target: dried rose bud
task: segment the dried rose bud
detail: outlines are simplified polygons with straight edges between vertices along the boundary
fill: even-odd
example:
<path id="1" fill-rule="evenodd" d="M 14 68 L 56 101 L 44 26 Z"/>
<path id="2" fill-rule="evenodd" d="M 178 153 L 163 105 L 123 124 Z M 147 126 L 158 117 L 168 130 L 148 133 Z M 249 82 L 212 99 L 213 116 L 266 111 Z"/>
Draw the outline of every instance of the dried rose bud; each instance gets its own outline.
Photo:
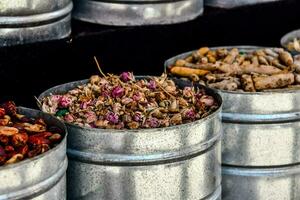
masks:
<path id="1" fill-rule="evenodd" d="M 90 80 L 91 84 L 96 84 L 101 80 L 100 76 L 96 75 L 94 75 L 90 77 Z"/>
<path id="2" fill-rule="evenodd" d="M 80 105 L 80 109 L 85 109 L 83 110 L 87 109 L 88 105 L 88 103 L 86 102 L 82 102 Z"/>
<path id="3" fill-rule="evenodd" d="M 153 117 L 148 119 L 144 122 L 146 123 L 143 125 L 147 128 L 156 128 L 160 126 L 160 123 L 158 119 Z"/>
<path id="4" fill-rule="evenodd" d="M 59 106 L 62 108 L 66 108 L 72 104 L 72 99 L 70 97 L 66 96 L 62 96 L 59 102 Z"/>
<path id="5" fill-rule="evenodd" d="M 187 110 L 184 114 L 186 115 L 184 117 L 187 119 L 191 119 L 192 120 L 196 118 L 196 114 L 194 110 L 192 109 Z"/>
<path id="6" fill-rule="evenodd" d="M 140 93 L 135 93 L 132 98 L 134 101 L 139 101 L 142 97 Z"/>
<path id="7" fill-rule="evenodd" d="M 137 122 L 140 122 L 142 119 L 142 114 L 140 112 L 136 112 L 133 117 L 133 120 Z"/>
<path id="8" fill-rule="evenodd" d="M 183 90 L 183 96 L 187 98 L 189 98 L 193 97 L 193 91 L 191 87 L 185 87 Z"/>
<path id="9" fill-rule="evenodd" d="M 131 80 L 132 80 L 132 74 L 129 72 L 123 72 L 122 74 L 121 72 L 120 78 L 123 82 L 127 82 Z"/>
<path id="10" fill-rule="evenodd" d="M 156 82 L 154 80 L 150 80 L 148 84 L 148 88 L 152 90 L 155 90 L 157 86 Z"/>
<path id="11" fill-rule="evenodd" d="M 119 98 L 123 96 L 125 91 L 124 90 L 122 87 L 118 86 L 114 87 L 111 94 L 113 98 Z"/>
<path id="12" fill-rule="evenodd" d="M 67 122 L 71 123 L 74 122 L 75 119 L 73 115 L 69 113 L 68 115 L 67 113 L 64 117 L 64 120 Z"/>
<path id="13" fill-rule="evenodd" d="M 122 98 L 121 103 L 124 105 L 126 105 L 132 102 L 133 100 L 133 99 L 126 97 L 124 98 Z"/>
<path id="14" fill-rule="evenodd" d="M 107 119 L 110 123 L 114 124 L 117 124 L 119 121 L 119 116 L 116 114 L 112 112 L 110 112 L 106 114 L 106 121 Z"/>
<path id="15" fill-rule="evenodd" d="M 62 95 L 54 95 L 50 96 L 50 101 L 55 104 L 58 104 L 60 101 L 62 97 Z"/>
<path id="16" fill-rule="evenodd" d="M 96 116 L 95 112 L 91 111 L 89 111 L 85 113 L 86 122 L 89 123 L 95 122 L 97 120 L 97 116 Z"/>
<path id="17" fill-rule="evenodd" d="M 199 100 L 199 101 L 209 107 L 213 105 L 214 105 L 215 101 L 214 101 L 213 97 L 205 95 Z"/>
<path id="18" fill-rule="evenodd" d="M 6 115 L 5 109 L 0 107 L 0 118 L 4 117 L 5 113 Z"/>
<path id="19" fill-rule="evenodd" d="M 28 141 L 28 137 L 27 133 L 23 132 L 24 133 L 18 133 L 12 136 L 12 141 L 11 141 L 14 147 L 18 147 L 26 145 L 27 141 Z"/>
<path id="20" fill-rule="evenodd" d="M 127 127 L 130 129 L 138 129 L 140 125 L 138 122 L 129 122 L 128 124 L 127 122 Z"/>

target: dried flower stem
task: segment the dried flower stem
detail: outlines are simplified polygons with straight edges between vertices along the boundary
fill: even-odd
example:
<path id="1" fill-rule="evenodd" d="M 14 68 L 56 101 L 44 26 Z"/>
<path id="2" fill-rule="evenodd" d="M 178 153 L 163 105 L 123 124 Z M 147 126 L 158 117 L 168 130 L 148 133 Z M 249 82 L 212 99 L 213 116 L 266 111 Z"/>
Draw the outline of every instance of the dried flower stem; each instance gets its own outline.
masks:
<path id="1" fill-rule="evenodd" d="M 101 69 L 101 68 L 97 59 L 95 55 L 94 58 L 94 59 L 98 69 L 101 75 L 105 77 L 106 79 L 106 76 Z"/>

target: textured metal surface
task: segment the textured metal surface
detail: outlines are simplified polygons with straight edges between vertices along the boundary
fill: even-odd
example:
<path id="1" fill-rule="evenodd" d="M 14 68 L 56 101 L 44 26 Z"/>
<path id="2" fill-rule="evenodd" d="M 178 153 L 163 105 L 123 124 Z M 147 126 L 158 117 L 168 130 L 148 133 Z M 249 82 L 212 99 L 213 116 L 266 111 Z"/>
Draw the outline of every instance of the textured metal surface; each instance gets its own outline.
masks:
<path id="1" fill-rule="evenodd" d="M 64 135 L 64 138 L 59 145 L 45 153 L 30 159 L 27 159 L 18 163 L 0 167 L 0 199 L 23 199 L 46 200 L 62 200 L 66 199 L 66 171 L 68 163 L 66 155 L 66 138 Z M 64 124 L 52 116 L 35 110 L 24 108 L 19 108 L 20 113 L 32 117 L 41 117 L 50 125 L 54 125 L 66 131 Z"/>
<path id="2" fill-rule="evenodd" d="M 37 14 L 47 13 L 62 9 L 63 8 L 67 6 L 70 2 L 70 0 L 12 0 L 1 0 L 0 3 L 0 16 L 25 16 Z"/>
<path id="3" fill-rule="evenodd" d="M 70 15 L 73 5 L 70 0 L 68 2 L 64 1 L 55 6 L 47 6 L 49 2 L 45 1 L 45 5 L 35 4 L 31 5 L 30 3 L 26 4 L 28 7 L 28 12 L 30 12 L 35 6 L 39 7 L 31 14 L 27 13 L 26 8 L 22 8 L 23 3 L 17 4 L 11 4 L 11 7 L 16 6 L 16 10 L 10 9 L 5 7 L 8 2 L 4 2 L 4 6 L 0 1 L 0 10 L 4 8 L 4 14 L 0 13 L 0 46 L 8 46 L 29 43 L 50 40 L 61 39 L 69 36 L 71 32 L 71 19 Z M 46 9 L 44 8 L 48 8 L 47 12 L 40 13 Z M 57 8 L 57 11 L 52 9 Z M 66 6 L 61 8 L 62 5 Z"/>
<path id="4" fill-rule="evenodd" d="M 68 154 L 70 159 L 70 163 L 68 171 L 68 198 L 73 199 L 79 198 L 83 199 L 128 200 L 151 199 L 163 200 L 168 199 L 172 200 L 219 199 L 219 190 L 221 179 L 221 145 L 220 147 L 221 127 L 220 108 L 215 113 L 201 120 L 183 125 L 157 129 L 127 130 L 113 130 L 84 128 L 70 124 L 66 124 L 70 134 L 68 138 Z M 83 80 L 58 86 L 50 89 L 41 94 L 39 98 L 53 94 L 63 93 L 77 86 L 87 82 L 87 80 Z M 221 104 L 221 98 L 210 90 L 207 92 L 215 96 Z"/>
<path id="5" fill-rule="evenodd" d="M 294 38 L 295 38 L 299 39 L 300 37 L 300 29 L 299 29 L 288 33 L 282 37 L 280 42 L 282 47 L 286 48 L 288 51 L 287 46 L 289 42 L 293 42 Z M 292 54 L 295 55 L 300 54 L 300 52 L 295 51 L 291 51 Z"/>
<path id="6" fill-rule="evenodd" d="M 254 169 L 250 168 L 245 168 L 223 167 L 222 168 L 223 177 L 222 182 L 222 188 L 223 192 L 222 197 L 223 200 L 296 200 L 300 199 L 300 165 L 295 165 L 295 166 L 276 168 L 266 168 L 268 169 L 258 168 Z"/>
<path id="7" fill-rule="evenodd" d="M 164 24 L 170 24 L 182 22 L 194 19 L 195 18 L 203 13 L 203 0 L 187 0 L 169 1 L 159 0 L 151 1 L 147 0 L 117 1 L 104 1 L 82 0 L 74 0 L 75 8 L 73 13 L 73 17 L 79 20 L 85 21 L 93 23 L 111 25 L 126 26 L 141 25 Z"/>
<path id="8" fill-rule="evenodd" d="M 223 8 L 225 8 L 227 9 L 241 6 L 252 5 L 263 3 L 274 2 L 279 1 L 281 0 L 205 0 L 204 3 L 207 6 Z"/>

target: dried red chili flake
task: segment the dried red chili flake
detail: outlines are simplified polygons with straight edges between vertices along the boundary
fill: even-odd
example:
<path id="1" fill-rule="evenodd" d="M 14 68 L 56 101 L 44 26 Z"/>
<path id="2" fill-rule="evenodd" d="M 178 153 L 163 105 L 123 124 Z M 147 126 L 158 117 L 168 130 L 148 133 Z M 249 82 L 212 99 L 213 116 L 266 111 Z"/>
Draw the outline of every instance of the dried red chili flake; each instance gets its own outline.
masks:
<path id="1" fill-rule="evenodd" d="M 25 116 L 18 113 L 15 103 L 10 101 L 11 102 L 5 102 L 0 109 L 0 123 L 0 144 L 0 166 L 15 163 L 27 158 L 31 158 L 47 151 L 58 144 L 62 139 L 62 131 L 58 127 L 52 126 L 48 128 L 46 122 L 41 118 L 34 119 Z M 57 99 L 63 99 L 63 97 L 57 98 L 57 96 L 51 99 L 59 100 Z"/>
<path id="2" fill-rule="evenodd" d="M 5 109 L 0 107 L 0 118 L 4 117 L 5 113 L 6 115 Z"/>
<path id="3" fill-rule="evenodd" d="M 102 128 L 103 129 L 121 129 L 126 128 L 130 129 L 147 128 L 158 128 L 187 123 L 198 120 L 216 110 L 219 106 L 212 96 L 205 93 L 205 90 L 191 87 L 186 87 L 183 89 L 177 88 L 175 82 L 169 78 L 164 74 L 160 77 L 150 77 L 146 79 L 136 80 L 132 74 L 128 72 L 124 72 L 119 76 L 110 74 L 102 77 L 98 76 L 92 76 L 87 84 L 81 85 L 73 89 L 62 95 L 73 99 L 72 103 L 63 109 L 57 109 L 56 102 L 51 96 L 43 98 L 41 101 L 43 111 L 53 114 L 70 123 L 81 126 Z M 64 115 L 57 114 L 64 111 Z"/>

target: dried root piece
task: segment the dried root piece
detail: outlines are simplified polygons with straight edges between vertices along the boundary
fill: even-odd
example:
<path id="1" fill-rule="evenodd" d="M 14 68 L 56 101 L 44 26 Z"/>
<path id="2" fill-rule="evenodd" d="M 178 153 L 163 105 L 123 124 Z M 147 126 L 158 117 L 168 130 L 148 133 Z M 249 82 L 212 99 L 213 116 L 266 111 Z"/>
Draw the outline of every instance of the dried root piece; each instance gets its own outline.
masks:
<path id="1" fill-rule="evenodd" d="M 18 133 L 19 131 L 17 128 L 4 126 L 0 126 L 0 135 L 11 136 L 12 136 Z"/>
<path id="2" fill-rule="evenodd" d="M 239 52 L 237 48 L 233 48 L 226 57 L 223 62 L 228 64 L 232 64 L 234 62 L 236 58 L 239 54 Z"/>
<path id="3" fill-rule="evenodd" d="M 208 84 L 209 87 L 217 89 L 224 90 L 234 91 L 238 88 L 238 84 L 231 80 L 224 80 L 220 82 L 212 83 Z"/>
<path id="4" fill-rule="evenodd" d="M 193 74 L 200 76 L 206 75 L 206 74 L 210 72 L 206 70 L 197 69 L 193 69 L 186 67 L 182 67 L 174 66 L 176 67 L 172 67 L 170 71 L 171 71 L 172 74 L 185 77 L 189 77 L 192 73 Z"/>
<path id="5" fill-rule="evenodd" d="M 294 63 L 292 55 L 286 51 L 283 51 L 279 53 L 279 58 L 285 65 L 290 66 Z"/>
<path id="6" fill-rule="evenodd" d="M 293 84 L 295 80 L 294 75 L 293 73 L 280 73 L 282 74 L 278 74 L 265 77 L 264 76 L 258 77 L 253 78 L 254 84 L 256 89 L 259 90 L 272 89 L 276 88 L 280 88 Z"/>
<path id="7" fill-rule="evenodd" d="M 256 90 L 254 86 L 254 85 L 251 75 L 242 75 L 241 79 L 244 90 L 248 92 L 255 92 Z"/>

